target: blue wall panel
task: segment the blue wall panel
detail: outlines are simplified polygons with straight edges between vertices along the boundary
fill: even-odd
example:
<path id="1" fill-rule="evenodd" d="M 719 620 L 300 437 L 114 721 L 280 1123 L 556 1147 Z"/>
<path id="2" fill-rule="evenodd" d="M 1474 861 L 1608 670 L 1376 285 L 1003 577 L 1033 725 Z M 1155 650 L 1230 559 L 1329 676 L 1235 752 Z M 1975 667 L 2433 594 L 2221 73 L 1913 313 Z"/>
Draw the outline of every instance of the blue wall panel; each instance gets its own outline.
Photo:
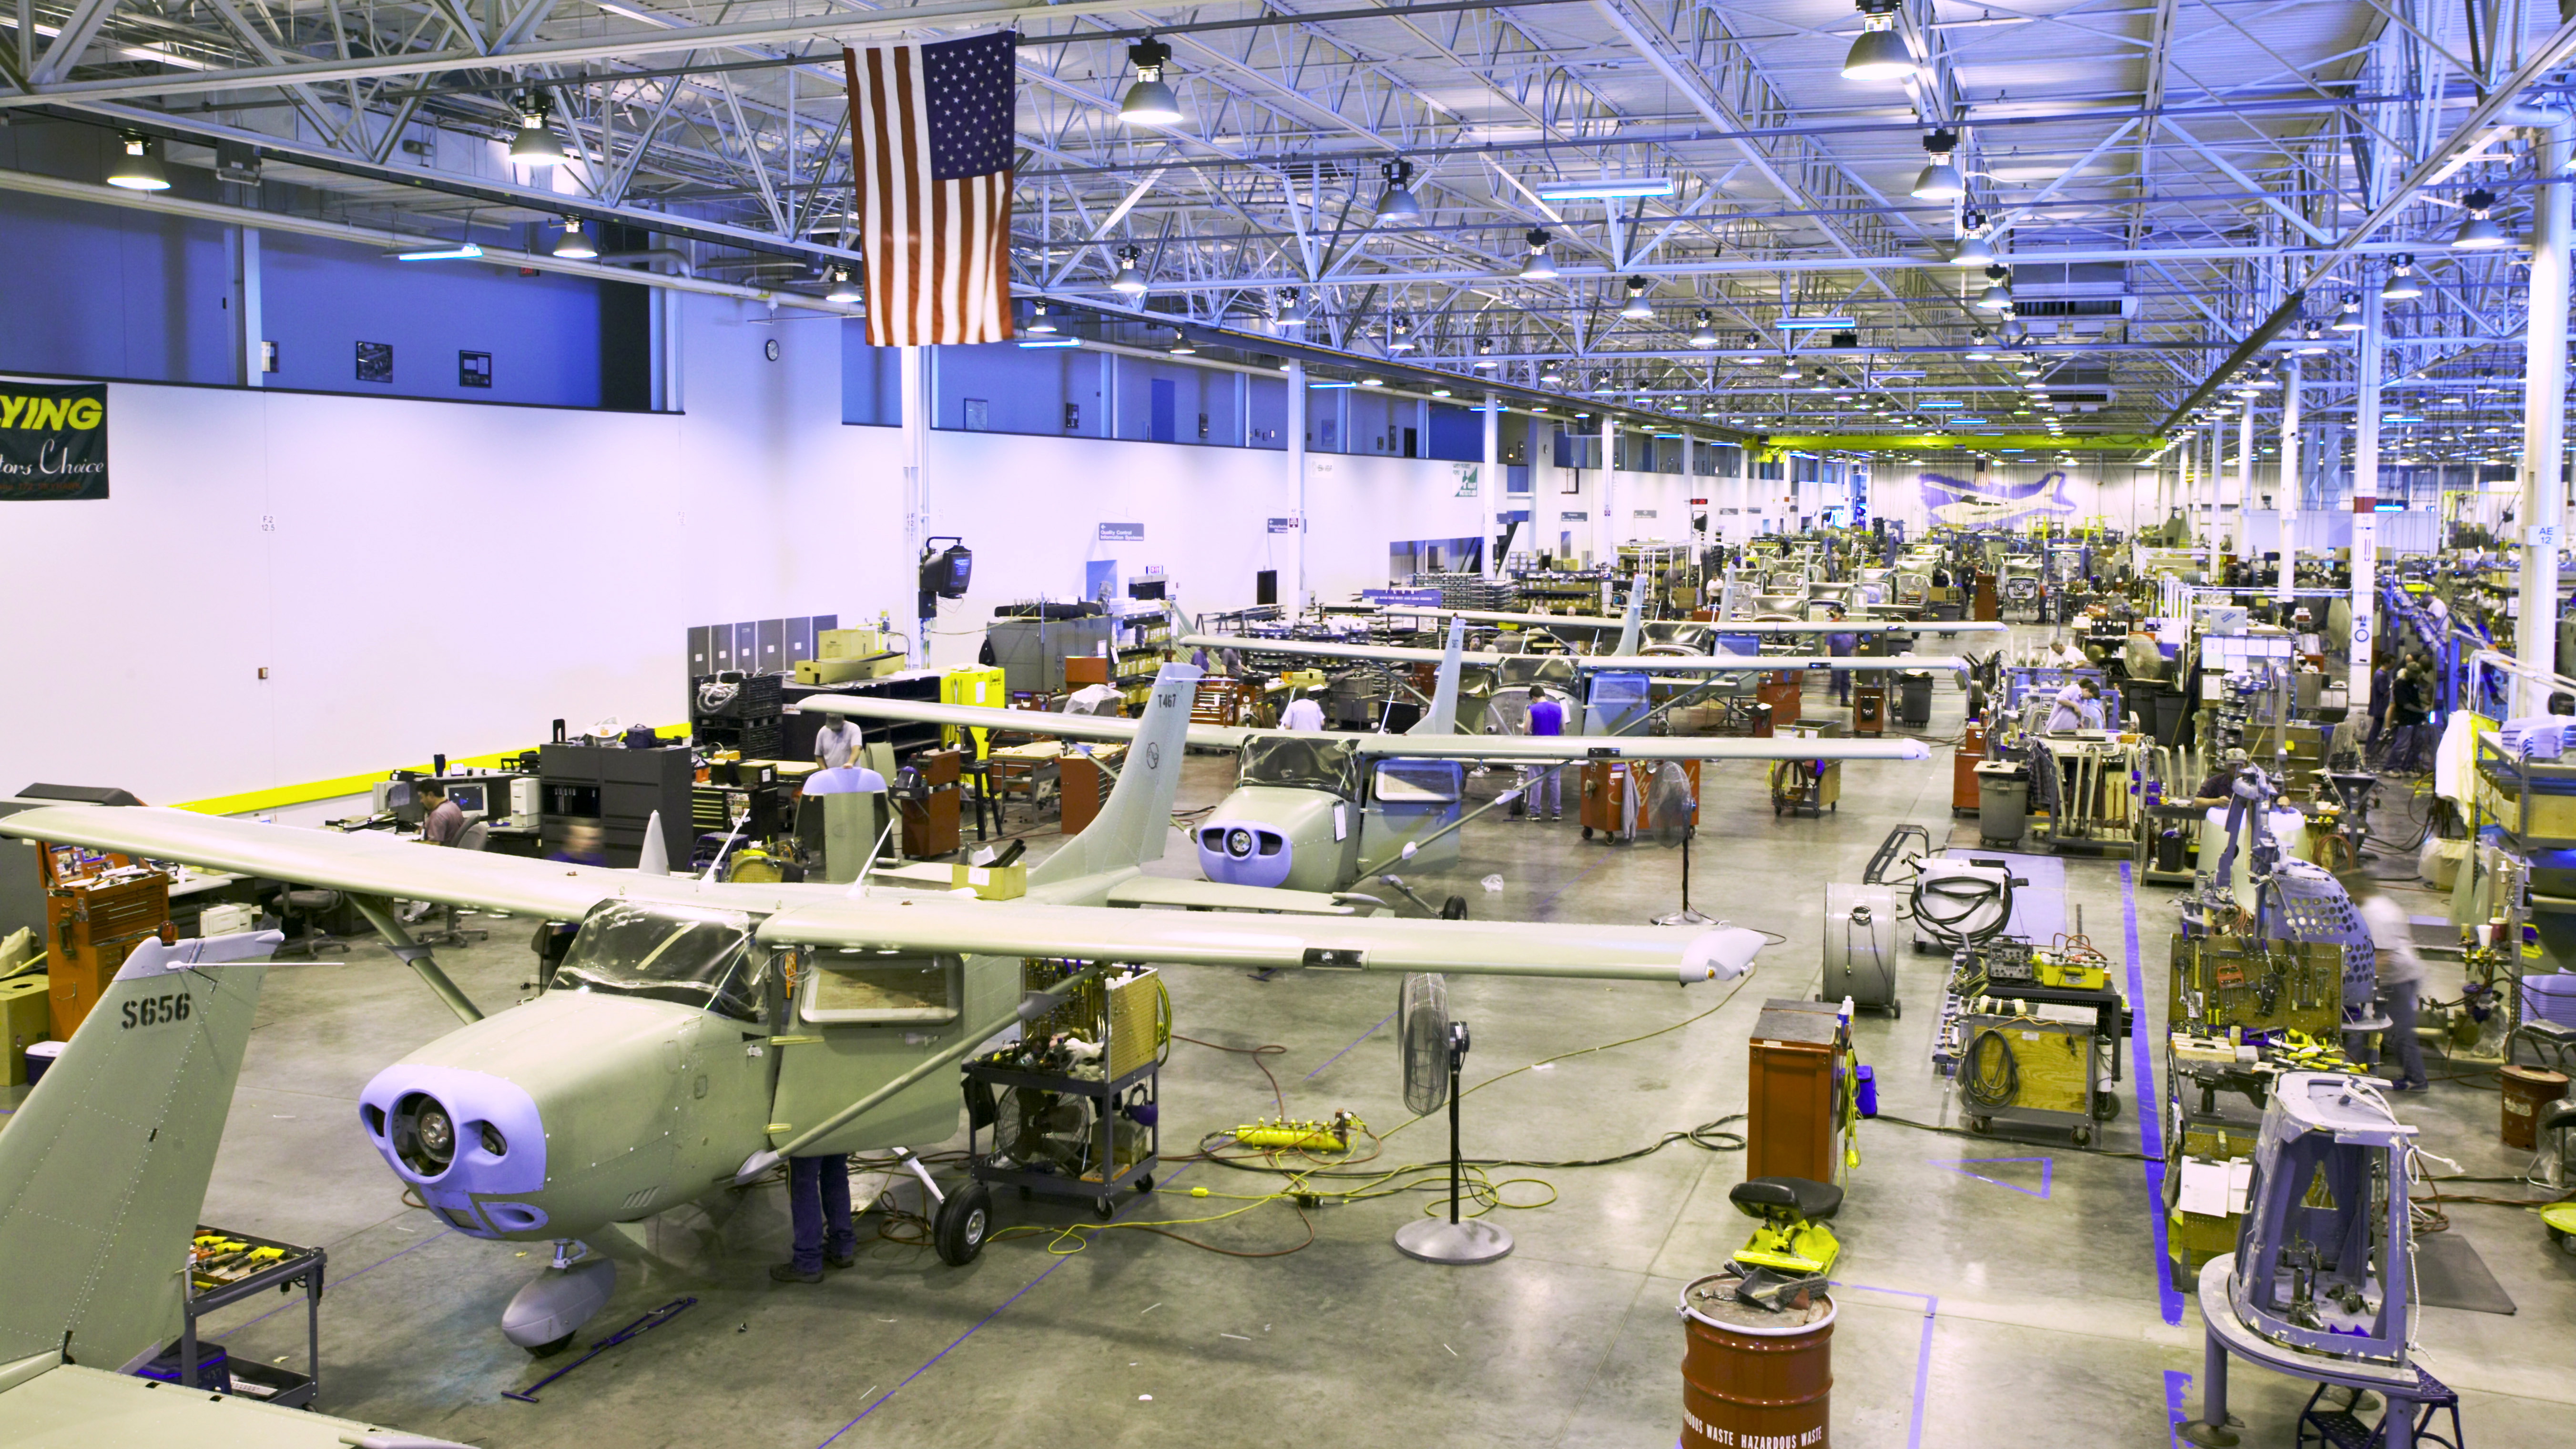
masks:
<path id="1" fill-rule="evenodd" d="M 851 319 L 842 322 L 842 420 L 845 424 L 901 426 L 901 348 L 878 348 L 868 345 L 865 320 Z"/>
<path id="2" fill-rule="evenodd" d="M 33 195 L 13 194 L 0 207 L 0 257 L 6 257 L 7 281 L 0 284 L 0 368 L 17 371 L 174 382 L 223 383 L 233 380 L 226 229 L 210 223 Z"/>
<path id="3" fill-rule="evenodd" d="M 271 233 L 263 237 L 264 336 L 278 343 L 279 369 L 269 378 L 277 386 L 336 392 L 591 407 L 601 404 L 601 291 L 606 284 L 551 275 L 520 276 L 513 270 L 475 262 L 394 263 L 371 249 L 331 241 Z M 394 348 L 391 384 L 360 383 L 355 376 L 356 343 L 385 342 Z M 460 386 L 458 353 L 467 350 L 492 354 L 492 385 L 487 389 Z"/>

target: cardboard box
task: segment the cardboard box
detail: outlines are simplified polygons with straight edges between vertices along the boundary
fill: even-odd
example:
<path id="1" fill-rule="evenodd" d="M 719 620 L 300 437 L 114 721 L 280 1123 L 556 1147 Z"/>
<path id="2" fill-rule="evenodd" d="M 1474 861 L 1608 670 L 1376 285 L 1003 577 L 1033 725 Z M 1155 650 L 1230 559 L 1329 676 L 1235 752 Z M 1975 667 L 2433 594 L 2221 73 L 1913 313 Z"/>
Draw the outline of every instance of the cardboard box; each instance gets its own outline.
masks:
<path id="1" fill-rule="evenodd" d="M 838 629 L 820 631 L 816 636 L 816 658 L 821 661 L 863 659 L 885 652 L 879 631 L 871 629 Z"/>
<path id="2" fill-rule="evenodd" d="M 1027 867 L 1023 865 L 997 866 L 990 867 L 953 864 L 951 868 L 951 889 L 972 888 L 979 899 L 992 900 L 1016 899 L 1026 895 Z"/>
<path id="3" fill-rule="evenodd" d="M 828 658 L 795 661 L 794 672 L 796 682 L 801 685 L 818 685 L 842 683 L 871 677 L 871 661 L 863 659 Z"/>
<path id="4" fill-rule="evenodd" d="M 0 1049 L 6 1049 L 6 1085 L 17 1086 L 25 1083 L 24 1049 L 32 1043 L 50 1038 L 49 976 L 41 973 L 0 982 Z"/>

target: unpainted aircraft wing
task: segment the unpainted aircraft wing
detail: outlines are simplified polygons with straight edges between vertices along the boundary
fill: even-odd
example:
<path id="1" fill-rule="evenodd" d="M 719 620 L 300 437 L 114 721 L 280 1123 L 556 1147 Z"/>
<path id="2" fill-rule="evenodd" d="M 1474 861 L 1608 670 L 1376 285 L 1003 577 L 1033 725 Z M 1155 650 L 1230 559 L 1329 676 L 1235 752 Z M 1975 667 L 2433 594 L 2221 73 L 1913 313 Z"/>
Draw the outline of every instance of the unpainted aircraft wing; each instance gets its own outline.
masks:
<path id="1" fill-rule="evenodd" d="M 1967 662 L 1957 657 L 1879 656 L 1653 654 L 1649 655 L 1558 655 L 1576 670 L 1706 674 L 1753 673 L 1790 669 L 1842 669 L 1863 672 L 1913 670 L 1966 670 Z M 1237 649 L 1249 653 L 1293 654 L 1381 663 L 1440 663 L 1443 651 L 1409 647 L 1191 634 L 1178 641 L 1192 647 Z M 1471 651 L 1460 656 L 1465 663 L 1494 666 L 1510 660 L 1543 656 Z"/>
<path id="2" fill-rule="evenodd" d="M 1659 761 L 1918 760 L 1930 757 L 1924 742 L 1908 738 L 1871 740 L 1841 739 L 1671 737 L 1468 735 L 1436 736 L 1380 735 L 1346 735 L 1361 756 L 1488 761 L 1515 764 L 1606 758 Z"/>
<path id="3" fill-rule="evenodd" d="M 1722 619 L 1675 621 L 1696 624 L 1720 634 L 1795 635 L 1843 633 L 1851 634 L 2001 632 L 2010 627 L 2000 622 L 1878 621 L 1828 622 Z M 1479 623 L 1518 624 L 1557 630 L 1567 629 L 1618 630 L 1625 623 L 1622 618 L 1585 615 L 1560 615 L 1498 611 L 1390 608 L 1390 613 L 1461 619 Z"/>
<path id="4" fill-rule="evenodd" d="M 854 696 L 809 696 L 793 707 L 797 712 L 826 713 L 861 719 L 935 724 L 967 728 L 1000 729 L 1096 742 L 1125 743 L 1134 740 L 1140 721 L 1134 719 Z M 1237 728 L 1194 724 L 1188 727 L 1187 742 L 1190 746 L 1231 750 L 1239 748 L 1245 731 Z"/>
<path id="5" fill-rule="evenodd" d="M 65 1365 L 57 1352 L 0 1366 L 0 1449 L 91 1449 L 120 1445 L 183 1445 L 198 1449 L 469 1449 L 452 1441 L 404 1433 L 319 1413 L 277 1407 L 243 1396 L 181 1392 L 162 1382 L 85 1365 Z"/>
<path id="6" fill-rule="evenodd" d="M 920 953 L 964 953 L 1248 968 L 1295 968 L 1691 982 L 1729 978 L 1746 970 L 1764 938 L 1751 930 L 1366 918 L 1254 916 L 1186 911 L 1104 911 L 1098 908 L 929 896 L 910 898 L 851 897 L 793 907 L 768 918 L 758 930 L 763 942 L 877 948 Z"/>
<path id="7" fill-rule="evenodd" d="M 1192 909 L 1264 912 L 1305 915 L 1348 916 L 1362 913 L 1358 908 L 1329 893 L 1234 885 L 1203 880 L 1135 875 L 1110 888 L 1106 897 L 1108 905 L 1126 907 L 1175 907 Z"/>
<path id="8" fill-rule="evenodd" d="M 32 840 L 80 844 L 114 852 L 359 893 L 477 907 L 560 920 L 578 919 L 596 902 L 619 895 L 639 881 L 670 879 L 638 876 L 634 872 L 430 846 L 384 833 L 292 828 L 168 808 L 70 805 L 39 807 L 0 819 L 0 833 Z"/>

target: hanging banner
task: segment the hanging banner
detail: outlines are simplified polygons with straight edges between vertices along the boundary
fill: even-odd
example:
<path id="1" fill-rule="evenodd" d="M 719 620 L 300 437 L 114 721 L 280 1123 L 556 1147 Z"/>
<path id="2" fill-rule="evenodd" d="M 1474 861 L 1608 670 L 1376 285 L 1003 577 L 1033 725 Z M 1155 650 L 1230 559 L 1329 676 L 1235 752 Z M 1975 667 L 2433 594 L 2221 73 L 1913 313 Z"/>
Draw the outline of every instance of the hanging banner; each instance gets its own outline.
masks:
<path id="1" fill-rule="evenodd" d="M 105 500 L 109 495 L 106 418 L 106 385 L 53 386 L 0 381 L 0 501 Z"/>
<path id="2" fill-rule="evenodd" d="M 2066 495 L 2067 477 L 2063 471 L 2052 471 L 2031 482 L 2012 484 L 1994 483 L 1981 467 L 1970 481 L 1928 471 L 1917 475 L 1923 503 L 1932 520 L 1955 525 L 2006 524 L 2026 521 L 2039 514 L 2072 513 L 2077 505 Z"/>

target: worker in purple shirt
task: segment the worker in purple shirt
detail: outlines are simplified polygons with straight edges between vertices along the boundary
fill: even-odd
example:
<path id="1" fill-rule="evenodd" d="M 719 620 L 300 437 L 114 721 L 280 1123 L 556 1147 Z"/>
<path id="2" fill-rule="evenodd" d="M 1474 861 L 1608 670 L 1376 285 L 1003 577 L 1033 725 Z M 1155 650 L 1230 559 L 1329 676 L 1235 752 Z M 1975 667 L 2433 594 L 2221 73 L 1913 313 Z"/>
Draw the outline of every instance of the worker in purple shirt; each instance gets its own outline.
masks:
<path id="1" fill-rule="evenodd" d="M 1537 820 L 1543 804 L 1549 821 L 1561 820 L 1561 768 L 1553 765 L 1534 767 L 1534 776 L 1525 785 L 1525 819 Z M 1561 736 L 1564 731 L 1564 707 L 1542 687 L 1532 686 L 1528 717 L 1528 733 L 1533 736 Z"/>

